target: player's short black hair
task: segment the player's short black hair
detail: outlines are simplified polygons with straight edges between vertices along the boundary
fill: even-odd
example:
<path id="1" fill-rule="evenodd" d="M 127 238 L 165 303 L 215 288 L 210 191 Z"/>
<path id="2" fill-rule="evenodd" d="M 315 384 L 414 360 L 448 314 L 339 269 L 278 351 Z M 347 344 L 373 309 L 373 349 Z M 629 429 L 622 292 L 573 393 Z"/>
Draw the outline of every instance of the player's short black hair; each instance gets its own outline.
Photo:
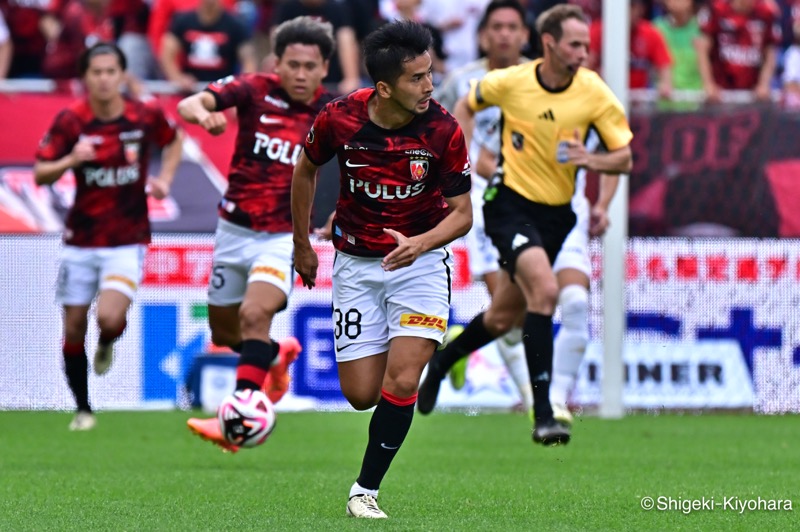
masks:
<path id="1" fill-rule="evenodd" d="M 479 23 L 478 30 L 484 30 L 488 24 L 489 19 L 494 11 L 501 9 L 513 9 L 518 13 L 523 24 L 526 25 L 526 12 L 518 0 L 492 0 L 487 6 Z"/>
<path id="2" fill-rule="evenodd" d="M 425 53 L 432 44 L 432 36 L 428 28 L 417 22 L 404 20 L 388 23 L 369 34 L 365 39 L 363 45 L 363 53 L 367 71 L 375 85 L 380 81 L 392 84 L 402 75 L 405 63 Z"/>
<path id="3" fill-rule="evenodd" d="M 307 16 L 301 16 L 286 21 L 278 26 L 275 33 L 273 50 L 277 57 L 281 58 L 287 47 L 292 44 L 317 45 L 324 60 L 329 60 L 334 50 L 335 42 L 331 23 Z"/>
<path id="4" fill-rule="evenodd" d="M 109 54 L 116 55 L 120 67 L 123 72 L 127 69 L 127 58 L 120 48 L 116 44 L 109 42 L 99 42 L 84 50 L 81 54 L 78 61 L 78 70 L 80 77 L 84 76 L 88 70 L 91 59 L 96 56 Z"/>

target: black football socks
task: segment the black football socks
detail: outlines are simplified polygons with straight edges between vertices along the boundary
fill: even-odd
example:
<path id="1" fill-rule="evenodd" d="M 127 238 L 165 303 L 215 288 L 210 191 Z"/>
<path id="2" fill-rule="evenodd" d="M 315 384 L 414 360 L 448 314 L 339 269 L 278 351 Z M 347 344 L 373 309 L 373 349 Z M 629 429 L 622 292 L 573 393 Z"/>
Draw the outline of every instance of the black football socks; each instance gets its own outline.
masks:
<path id="1" fill-rule="evenodd" d="M 357 481 L 361 487 L 371 490 L 378 490 L 381 482 L 409 431 L 412 422 L 417 393 L 408 398 L 400 398 L 382 390 L 380 399 L 373 413 L 369 427 L 369 439 L 363 460 L 360 474 Z"/>
<path id="2" fill-rule="evenodd" d="M 242 342 L 241 355 L 237 367 L 237 375 L 236 390 L 251 389 L 260 390 L 272 363 L 278 355 L 280 347 L 276 342 L 267 343 L 261 340 L 249 339 Z"/>
<path id="3" fill-rule="evenodd" d="M 68 384 L 76 402 L 78 411 L 91 412 L 88 396 L 88 362 L 85 350 L 84 343 L 79 343 L 73 344 L 65 342 L 63 348 L 64 369 Z"/>
<path id="4" fill-rule="evenodd" d="M 534 404 L 534 416 L 537 423 L 544 420 L 552 419 L 553 414 L 549 396 L 553 362 L 553 348 L 552 317 L 535 313 L 527 312 L 525 318 L 523 329 L 523 340 L 530 377 L 533 390 Z"/>

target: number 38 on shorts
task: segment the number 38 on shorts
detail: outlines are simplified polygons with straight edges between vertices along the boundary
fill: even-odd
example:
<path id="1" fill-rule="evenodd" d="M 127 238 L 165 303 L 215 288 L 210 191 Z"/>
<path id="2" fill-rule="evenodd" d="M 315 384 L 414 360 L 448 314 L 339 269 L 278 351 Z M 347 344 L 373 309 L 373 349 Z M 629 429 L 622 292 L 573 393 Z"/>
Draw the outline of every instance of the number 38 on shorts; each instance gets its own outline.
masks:
<path id="1" fill-rule="evenodd" d="M 333 270 L 333 329 L 335 340 L 337 362 L 350 361 L 388 351 L 390 340 L 395 337 L 406 336 L 427 338 L 441 343 L 447 327 L 451 290 L 450 281 L 452 277 L 452 256 L 448 248 L 439 248 L 422 254 L 408 267 L 389 272 L 383 270 L 379 259 L 356 257 L 337 252 Z"/>

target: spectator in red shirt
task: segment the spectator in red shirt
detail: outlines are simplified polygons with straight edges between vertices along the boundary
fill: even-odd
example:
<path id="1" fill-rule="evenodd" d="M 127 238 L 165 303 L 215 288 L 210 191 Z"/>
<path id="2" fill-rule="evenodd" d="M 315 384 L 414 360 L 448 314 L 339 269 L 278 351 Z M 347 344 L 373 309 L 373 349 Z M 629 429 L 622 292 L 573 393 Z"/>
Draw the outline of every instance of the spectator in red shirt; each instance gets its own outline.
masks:
<path id="1" fill-rule="evenodd" d="M 660 97 L 669 98 L 672 91 L 672 77 L 671 72 L 672 60 L 665 39 L 657 29 L 648 21 L 644 18 L 646 6 L 643 0 L 630 0 L 630 23 L 631 27 L 630 40 L 630 74 L 629 85 L 631 89 L 641 89 L 655 86 Z M 592 22 L 590 29 L 590 52 L 587 66 L 595 70 L 600 70 L 602 43 L 602 23 L 599 18 Z M 656 83 L 651 78 L 651 71 L 655 71 Z"/>
<path id="2" fill-rule="evenodd" d="M 55 0 L 46 14 L 42 17 L 41 27 L 47 42 L 46 54 L 42 68 L 44 76 L 56 79 L 65 79 L 77 77 L 77 66 L 78 58 L 85 49 L 101 41 L 110 42 L 114 41 L 113 25 L 108 10 L 109 0 L 72 0 L 65 2 Z"/>
<path id="3" fill-rule="evenodd" d="M 39 28 L 41 19 L 50 4 L 50 0 L 0 0 L 0 10 L 5 18 L 13 45 L 12 63 L 7 77 L 41 77 L 42 61 L 45 55 L 46 41 Z"/>
<path id="4" fill-rule="evenodd" d="M 776 70 L 777 45 L 781 40 L 779 15 L 772 2 L 761 0 L 717 0 L 699 12 L 698 19 L 702 33 L 695 43 L 698 53 L 698 62 L 708 102 L 720 102 L 720 90 L 751 90 L 758 100 L 769 100 L 771 82 Z"/>

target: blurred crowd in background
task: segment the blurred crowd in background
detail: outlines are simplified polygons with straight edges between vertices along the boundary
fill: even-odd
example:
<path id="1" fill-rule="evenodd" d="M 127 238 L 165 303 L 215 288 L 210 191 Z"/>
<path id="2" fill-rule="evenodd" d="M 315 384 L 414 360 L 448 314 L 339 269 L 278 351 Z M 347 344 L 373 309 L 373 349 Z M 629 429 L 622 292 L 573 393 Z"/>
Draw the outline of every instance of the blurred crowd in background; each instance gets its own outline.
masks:
<path id="1" fill-rule="evenodd" d="M 271 70 L 270 33 L 279 23 L 300 15 L 318 16 L 334 24 L 337 47 L 326 83 L 334 92 L 343 93 L 368 84 L 360 57 L 360 41 L 377 26 L 395 19 L 412 19 L 428 24 L 435 38 L 433 50 L 435 82 L 442 80 L 447 73 L 480 57 L 478 25 L 488 0 L 0 0 L 0 78 L 68 79 L 76 77 L 76 61 L 82 50 L 97 41 L 115 41 L 128 55 L 130 80 L 165 80 L 178 92 L 190 92 L 199 84 L 242 72 Z M 669 100 L 682 91 L 699 91 L 708 101 L 719 101 L 726 90 L 746 91 L 759 100 L 778 99 L 789 107 L 800 107 L 800 0 L 629 0 L 631 5 L 630 82 L 631 89 L 653 89 L 658 98 Z M 602 0 L 568 0 L 582 6 L 591 22 L 592 47 L 588 67 L 601 70 Z M 531 38 L 523 53 L 532 58 L 539 55 L 535 21 L 538 14 L 560 1 L 547 0 L 520 0 L 526 12 Z"/>

